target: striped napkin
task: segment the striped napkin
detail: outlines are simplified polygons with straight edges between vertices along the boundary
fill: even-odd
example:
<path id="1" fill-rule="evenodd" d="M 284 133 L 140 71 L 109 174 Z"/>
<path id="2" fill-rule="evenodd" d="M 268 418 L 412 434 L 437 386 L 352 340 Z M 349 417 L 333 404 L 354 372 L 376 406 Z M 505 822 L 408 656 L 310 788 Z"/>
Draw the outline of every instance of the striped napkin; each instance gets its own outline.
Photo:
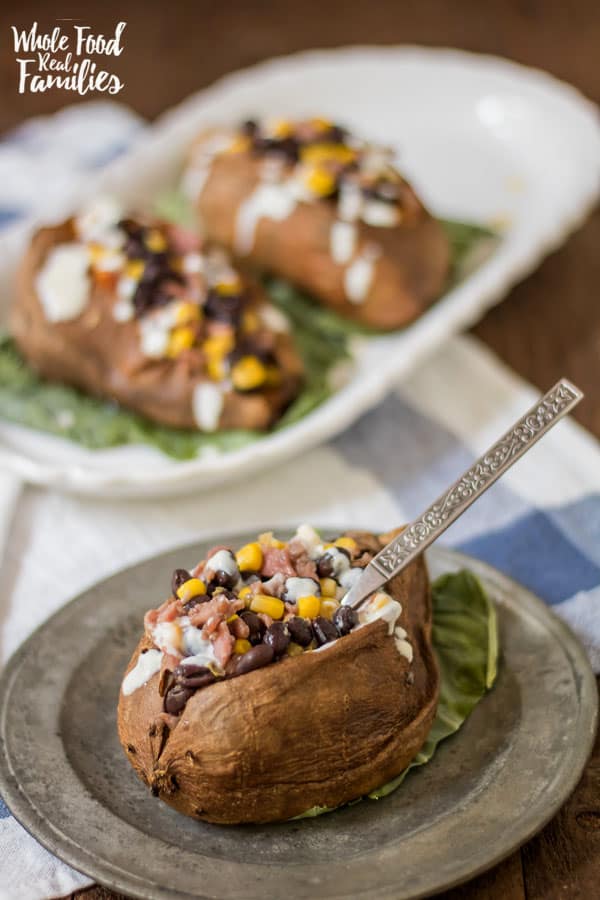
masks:
<path id="1" fill-rule="evenodd" d="M 2 664 L 36 626 L 82 588 L 143 557 L 209 535 L 203 523 L 210 522 L 210 532 L 248 530 L 307 521 L 319 525 L 344 525 L 384 530 L 410 519 L 448 486 L 498 435 L 532 404 L 538 393 L 513 375 L 473 338 L 452 337 L 438 354 L 341 436 L 280 469 L 249 477 L 248 482 L 220 488 L 211 493 L 158 501 L 150 507 L 145 501 L 104 501 L 66 496 L 35 488 L 19 488 L 9 473 L 0 473 L 0 543 L 5 538 L 0 590 L 0 660 Z M 596 671 L 600 671 L 600 455 L 596 441 L 572 421 L 563 421 L 446 533 L 445 542 L 498 567 L 540 595 L 581 637 Z M 53 857 L 19 826 L 0 800 L 0 899 L 33 900 L 64 895 L 91 882 Z M 70 136 L 96 129 L 96 158 L 109 159 L 142 129 L 139 120 L 121 107 L 108 104 L 82 104 L 67 113 L 26 126 L 25 156 L 40 154 L 45 172 L 51 165 L 44 153 L 48 145 L 60 169 L 60 129 Z M 34 195 L 15 197 L 15 177 L 5 197 L 6 172 L 18 173 L 13 139 L 9 144 L 9 163 L 2 157 L 6 147 L 0 146 L 0 223 L 31 214 Z M 90 163 L 83 158 L 73 170 L 80 175 Z"/>

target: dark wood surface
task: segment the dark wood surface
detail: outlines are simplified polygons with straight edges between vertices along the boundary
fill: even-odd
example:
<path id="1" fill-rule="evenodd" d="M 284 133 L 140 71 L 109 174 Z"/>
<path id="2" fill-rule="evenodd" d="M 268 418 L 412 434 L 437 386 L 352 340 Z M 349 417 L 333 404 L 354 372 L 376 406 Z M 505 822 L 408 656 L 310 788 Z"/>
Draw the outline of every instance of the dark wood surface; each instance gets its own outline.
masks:
<path id="1" fill-rule="evenodd" d="M 74 17 L 98 31 L 110 32 L 121 18 L 128 22 L 122 56 L 110 64 L 127 85 L 119 97 L 147 117 L 152 117 L 225 73 L 268 57 L 313 47 L 330 47 L 355 43 L 385 44 L 408 43 L 449 46 L 503 55 L 545 69 L 575 85 L 597 103 L 600 97 L 600 5 L 594 0 L 520 0 L 461 0 L 388 0 L 308 0 L 273 3 L 248 0 L 164 2 L 132 0 L 126 5 L 115 0 L 48 3 L 41 0 L 4 0 L 0 12 L 0 132 L 9 129 L 28 116 L 52 112 L 65 104 L 66 94 L 19 95 L 10 26 L 29 27 L 34 20 L 46 26 L 56 23 L 53 16 Z M 576 409 L 576 418 L 600 437 L 600 214 L 597 210 L 569 241 L 521 284 L 473 330 L 511 367 L 541 389 L 550 386 L 560 375 L 567 375 L 586 391 L 586 400 Z M 447 900 L 540 900 L 600 897 L 600 745 L 597 740 L 594 754 L 574 795 L 551 823 L 520 851 L 488 873 L 442 896 Z M 115 900 L 116 895 L 98 886 L 76 895 L 87 900 Z"/>

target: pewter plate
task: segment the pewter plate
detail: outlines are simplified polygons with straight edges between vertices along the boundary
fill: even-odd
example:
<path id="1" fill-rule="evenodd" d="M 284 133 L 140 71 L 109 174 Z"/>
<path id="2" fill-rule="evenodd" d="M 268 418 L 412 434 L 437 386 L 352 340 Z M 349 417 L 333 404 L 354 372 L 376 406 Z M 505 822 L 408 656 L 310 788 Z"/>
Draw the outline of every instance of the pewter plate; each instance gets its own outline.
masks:
<path id="1" fill-rule="evenodd" d="M 583 650 L 571 632 L 536 597 L 488 566 L 448 550 L 434 548 L 428 556 L 432 576 L 468 565 L 481 579 L 498 606 L 502 655 L 497 682 L 457 735 L 443 743 L 431 763 L 411 773 L 398 791 L 381 801 L 366 801 L 318 818 L 269 826 L 219 827 L 187 820 L 150 795 L 136 778 L 119 746 L 115 717 L 121 675 L 139 635 L 142 613 L 160 599 L 167 574 L 175 567 L 202 557 L 206 543 L 173 551 L 130 568 L 89 589 L 44 624 L 15 654 L 0 681 L 0 792 L 18 820 L 49 850 L 101 883 L 128 894 L 146 898 L 219 898 L 225 900 L 336 898 L 415 898 L 450 887 L 493 865 L 533 835 L 553 816 L 575 787 L 592 746 L 597 714 L 596 683 Z"/>

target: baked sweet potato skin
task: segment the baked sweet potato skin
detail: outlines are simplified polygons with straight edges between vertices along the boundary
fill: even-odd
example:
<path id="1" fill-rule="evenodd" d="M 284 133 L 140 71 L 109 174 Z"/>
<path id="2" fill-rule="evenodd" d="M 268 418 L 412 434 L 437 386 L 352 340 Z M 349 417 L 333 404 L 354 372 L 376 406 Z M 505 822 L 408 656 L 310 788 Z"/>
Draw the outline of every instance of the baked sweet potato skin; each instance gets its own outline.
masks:
<path id="1" fill-rule="evenodd" d="M 220 824 L 268 822 L 289 819 L 315 806 L 335 807 L 364 795 L 399 774 L 419 750 L 429 732 L 437 706 L 439 675 L 431 645 L 431 600 L 425 563 L 420 558 L 389 584 L 389 593 L 403 605 L 399 623 L 406 629 L 415 654 L 412 663 L 400 655 L 382 620 L 366 625 L 320 650 L 289 658 L 237 678 L 222 681 L 194 693 L 178 720 L 163 713 L 157 675 L 128 697 L 120 693 L 118 724 L 121 743 L 138 776 L 164 801 L 186 815 Z M 135 651 L 127 671 L 134 666 L 141 651 L 151 645 L 145 636 Z"/>
<path id="2" fill-rule="evenodd" d="M 345 317 L 376 329 L 391 330 L 405 326 L 420 316 L 442 293 L 449 272 L 450 258 L 449 243 L 440 223 L 431 216 L 408 186 L 415 214 L 409 220 L 393 228 L 379 227 L 358 223 L 357 257 L 367 245 L 376 245 L 382 252 L 374 264 L 374 279 L 363 302 L 353 303 L 347 298 L 344 283 L 345 265 L 337 264 L 332 257 L 330 246 L 331 229 L 336 219 L 335 206 L 325 201 L 299 202 L 292 213 L 282 221 L 264 217 L 257 224 L 253 249 L 246 259 L 256 267 L 287 278 Z M 242 203 L 253 193 L 260 181 L 261 162 L 248 153 L 234 153 L 216 156 L 197 202 L 200 225 L 206 235 L 235 252 L 237 214 Z"/>
<path id="3" fill-rule="evenodd" d="M 23 260 L 17 278 L 17 295 L 10 314 L 10 329 L 25 359 L 44 378 L 72 385 L 94 395 L 116 401 L 156 422 L 175 427 L 198 428 L 193 411 L 193 390 L 201 379 L 197 364 L 185 354 L 175 359 L 150 359 L 141 352 L 136 320 L 116 322 L 111 311 L 114 298 L 109 290 L 95 283 L 82 315 L 68 321 L 48 322 L 36 292 L 35 278 L 50 251 L 56 246 L 75 240 L 73 222 L 69 220 L 61 225 L 43 228 L 35 233 Z M 243 394 L 233 391 L 226 392 L 218 428 L 232 428 L 267 429 L 297 394 L 301 386 L 303 366 L 288 334 L 277 333 L 275 354 L 286 375 L 279 387 Z"/>

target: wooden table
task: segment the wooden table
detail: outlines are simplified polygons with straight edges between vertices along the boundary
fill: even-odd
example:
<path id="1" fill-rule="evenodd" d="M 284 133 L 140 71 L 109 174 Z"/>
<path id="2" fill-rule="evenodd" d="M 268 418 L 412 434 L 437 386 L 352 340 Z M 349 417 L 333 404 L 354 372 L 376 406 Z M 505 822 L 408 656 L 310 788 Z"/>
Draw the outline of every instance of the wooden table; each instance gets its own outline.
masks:
<path id="1" fill-rule="evenodd" d="M 119 98 L 150 118 L 227 72 L 271 56 L 309 48 L 361 43 L 382 44 L 411 43 L 461 47 L 469 50 L 499 54 L 545 69 L 573 83 L 597 103 L 600 99 L 600 8 L 594 0 L 566 3 L 561 0 L 487 0 L 401 2 L 370 0 L 308 0 L 276 4 L 247 0 L 230 0 L 226 2 L 131 0 L 126 6 L 116 0 L 78 0 L 75 16 L 98 31 L 111 32 L 119 20 L 127 17 L 123 54 L 111 63 L 126 85 Z M 586 390 L 587 400 L 576 409 L 575 417 L 600 437 L 600 212 L 596 212 L 565 246 L 549 258 L 474 329 L 474 333 L 489 345 L 508 365 L 540 388 L 546 388 L 564 374 Z M 600 745 L 599 741 L 575 794 L 551 823 L 527 845 L 495 869 L 442 897 L 481 900 L 540 900 L 544 898 L 591 898 L 600 896 Z M 51 112 L 65 104 L 65 93 L 18 95 L 9 26 L 29 27 L 36 18 L 41 25 L 55 25 L 43 0 L 3 0 L 0 51 L 0 131 L 31 115 Z M 97 886 L 75 895 L 86 900 L 115 899 L 115 895 Z M 55 12 L 67 16 L 69 9 L 52 3 Z"/>

